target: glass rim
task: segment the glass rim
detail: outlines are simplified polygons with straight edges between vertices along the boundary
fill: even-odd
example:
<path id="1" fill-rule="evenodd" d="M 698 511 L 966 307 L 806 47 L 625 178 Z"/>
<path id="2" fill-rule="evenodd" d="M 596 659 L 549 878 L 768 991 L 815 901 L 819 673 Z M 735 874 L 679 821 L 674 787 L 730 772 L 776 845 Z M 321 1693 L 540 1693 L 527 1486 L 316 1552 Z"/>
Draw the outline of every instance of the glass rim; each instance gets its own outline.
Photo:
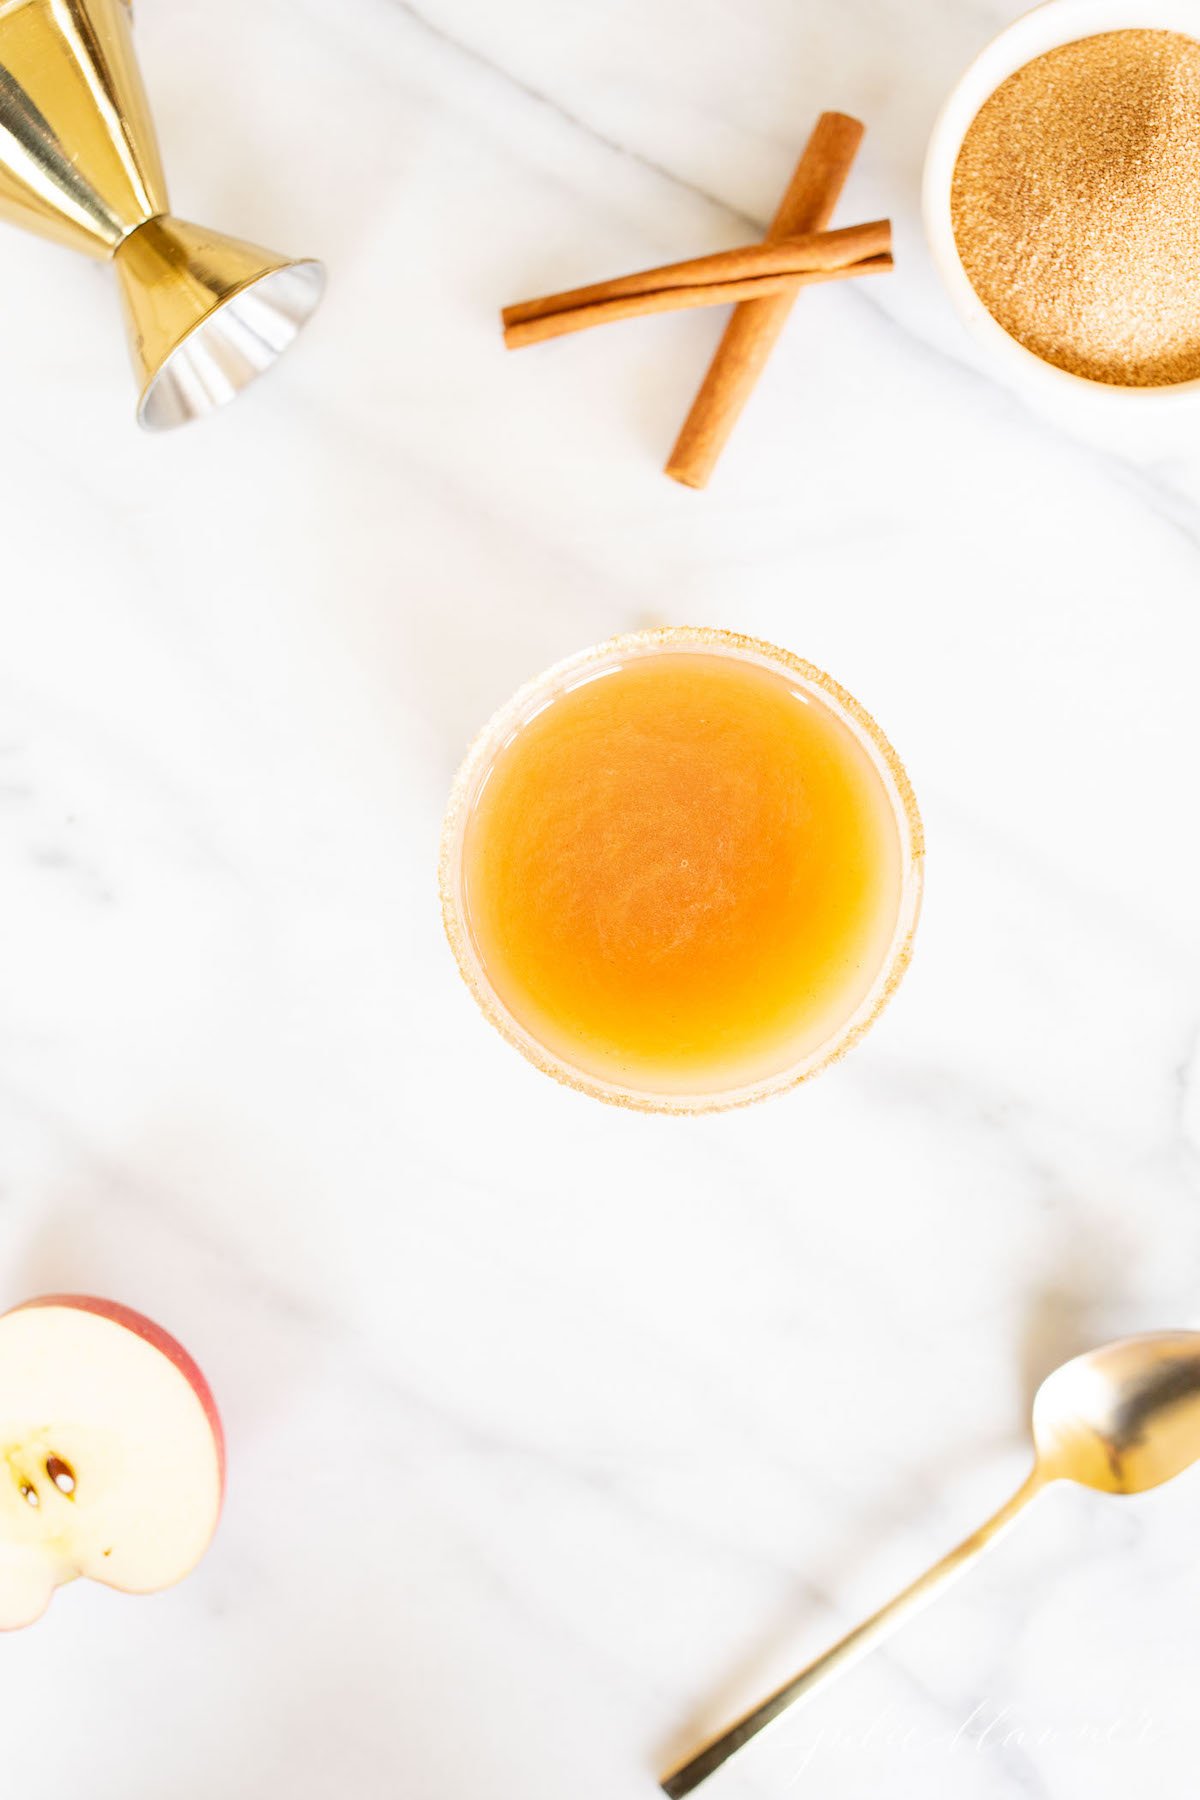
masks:
<path id="1" fill-rule="evenodd" d="M 490 718 L 471 743 L 453 781 L 442 829 L 439 854 L 439 890 L 444 928 L 462 978 L 487 1021 L 536 1068 L 566 1086 L 609 1104 L 640 1112 L 693 1116 L 736 1109 L 794 1088 L 830 1067 L 866 1036 L 894 994 L 910 963 L 924 886 L 924 830 L 915 794 L 902 762 L 871 714 L 824 670 L 776 644 L 718 627 L 667 626 L 621 634 L 562 660 L 523 685 Z M 656 1090 L 610 1080 L 581 1068 L 548 1047 L 511 1012 L 490 981 L 469 925 L 462 890 L 463 848 L 481 779 L 510 738 L 546 703 L 569 689 L 572 677 L 608 662 L 669 651 L 703 652 L 755 663 L 807 686 L 850 730 L 880 775 L 899 834 L 902 865 L 898 916 L 892 939 L 869 989 L 853 1012 L 819 1045 L 774 1073 L 724 1088 L 696 1092 Z"/>

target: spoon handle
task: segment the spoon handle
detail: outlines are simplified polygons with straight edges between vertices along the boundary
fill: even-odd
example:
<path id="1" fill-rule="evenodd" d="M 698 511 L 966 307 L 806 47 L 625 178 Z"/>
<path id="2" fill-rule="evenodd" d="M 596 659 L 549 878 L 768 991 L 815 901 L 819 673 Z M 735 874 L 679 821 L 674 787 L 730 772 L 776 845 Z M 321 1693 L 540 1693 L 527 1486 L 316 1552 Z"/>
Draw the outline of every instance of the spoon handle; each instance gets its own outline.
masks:
<path id="1" fill-rule="evenodd" d="M 935 1596 L 941 1588 L 970 1565 L 986 1547 L 1010 1527 L 1026 1505 L 1045 1484 L 1045 1477 L 1036 1466 L 1020 1489 L 988 1521 L 867 1620 L 860 1624 L 752 1711 L 662 1781 L 661 1787 L 670 1800 L 682 1800 L 775 1720 L 810 1696 L 820 1685 L 855 1662 Z"/>

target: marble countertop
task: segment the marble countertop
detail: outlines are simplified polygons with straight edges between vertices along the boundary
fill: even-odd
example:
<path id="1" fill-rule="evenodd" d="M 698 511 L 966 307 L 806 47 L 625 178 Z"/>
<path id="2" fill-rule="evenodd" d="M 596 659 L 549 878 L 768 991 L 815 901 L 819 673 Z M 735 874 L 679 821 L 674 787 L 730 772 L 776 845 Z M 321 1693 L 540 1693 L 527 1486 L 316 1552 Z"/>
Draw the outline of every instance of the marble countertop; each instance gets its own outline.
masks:
<path id="1" fill-rule="evenodd" d="M 1046 423 L 997 380 L 937 289 L 916 216 L 923 143 L 959 67 L 1018 6 L 921 0 L 519 0 L 137 0 L 139 43 L 181 212 L 329 262 L 329 299 L 287 364 L 226 415 L 162 440 L 135 431 L 116 300 L 105 271 L 13 232 L 3 234 L 3 657 L 0 663 L 0 1263 L 4 1302 L 63 1288 L 113 1294 L 176 1330 L 210 1373 L 232 1440 L 229 1508 L 210 1557 L 182 1588 L 141 1602 L 80 1583 L 1 1649 L 8 1792 L 54 1800 L 316 1800 L 351 1792 L 446 1800 L 651 1800 L 657 1769 L 876 1605 L 982 1519 L 1023 1476 L 1031 1389 L 1063 1356 L 1129 1330 L 1200 1323 L 1200 859 L 1194 799 L 1200 744 L 1200 448 L 1128 456 Z M 440 810 L 467 738 L 526 676 L 613 631 L 663 621 L 729 625 L 785 644 L 832 671 L 875 712 L 909 765 L 929 830 L 928 900 L 910 978 L 867 1044 L 811 1088 L 744 1113 L 688 1122 L 613 1112 L 539 1077 L 480 1022 L 442 939 L 433 878 Z M 1194 1786 L 1200 1474 L 1134 1502 L 1056 1488 L 967 1581 L 708 1790 L 729 1796 L 1181 1796 Z M 699 497 L 658 474 L 720 329 L 713 315 L 646 320 L 512 357 L 499 348 L 496 307 L 523 294 L 737 242 L 765 223 L 820 108 L 854 111 L 871 125 L 840 218 L 894 217 L 897 275 L 807 295 L 710 491 Z"/>

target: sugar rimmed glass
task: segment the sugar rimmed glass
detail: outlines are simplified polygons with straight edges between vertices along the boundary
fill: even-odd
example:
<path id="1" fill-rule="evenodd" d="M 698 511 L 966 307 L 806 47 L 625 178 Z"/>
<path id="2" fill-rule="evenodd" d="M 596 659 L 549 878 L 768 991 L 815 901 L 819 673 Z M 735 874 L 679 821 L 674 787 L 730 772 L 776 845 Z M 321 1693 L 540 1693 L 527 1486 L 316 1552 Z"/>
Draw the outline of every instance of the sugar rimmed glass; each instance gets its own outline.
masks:
<path id="1" fill-rule="evenodd" d="M 791 1088 L 830 1066 L 865 1035 L 893 994 L 909 963 L 923 888 L 924 838 L 917 803 L 901 761 L 868 712 L 826 673 L 777 646 L 719 629 L 671 627 L 618 637 L 571 657 L 524 686 L 488 723 L 472 745 L 454 783 L 442 835 L 440 862 L 440 890 L 446 932 L 464 979 L 488 1021 L 535 1066 L 564 1084 L 611 1104 L 663 1114 L 699 1114 L 743 1106 Z M 632 658 L 693 653 L 748 662 L 783 678 L 796 690 L 812 698 L 847 730 L 878 776 L 896 830 L 900 859 L 897 918 L 888 946 L 863 997 L 817 1044 L 753 1081 L 690 1092 L 609 1079 L 581 1066 L 542 1041 L 510 1008 L 495 989 L 473 934 L 466 896 L 465 857 L 469 828 L 485 782 L 508 743 L 539 713 L 580 684 L 625 666 Z"/>

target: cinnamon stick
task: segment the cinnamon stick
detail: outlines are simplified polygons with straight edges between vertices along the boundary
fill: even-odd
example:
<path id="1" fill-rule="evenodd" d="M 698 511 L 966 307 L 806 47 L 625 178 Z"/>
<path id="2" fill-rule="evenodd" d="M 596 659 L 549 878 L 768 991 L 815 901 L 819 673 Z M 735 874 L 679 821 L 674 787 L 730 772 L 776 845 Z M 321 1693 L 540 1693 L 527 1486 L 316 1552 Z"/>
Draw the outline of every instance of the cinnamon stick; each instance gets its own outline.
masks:
<path id="1" fill-rule="evenodd" d="M 515 333 L 515 329 L 549 317 L 603 305 L 619 299 L 768 276 L 851 271 L 855 265 L 889 255 L 891 246 L 891 222 L 884 220 L 834 231 L 807 234 L 749 246 L 666 265 L 509 306 L 501 314 L 509 347 L 539 339 Z"/>
<path id="2" fill-rule="evenodd" d="M 505 328 L 504 341 L 509 349 L 518 349 L 622 319 L 699 307 L 743 303 L 752 298 L 796 293 L 803 286 L 890 271 L 894 265 L 891 254 L 881 254 L 844 267 L 791 271 L 665 288 L 605 299 L 511 324 Z"/>
<path id="3" fill-rule="evenodd" d="M 726 304 L 738 305 L 763 296 L 792 295 L 804 286 L 865 275 L 890 272 L 895 265 L 891 254 L 884 254 L 843 268 L 792 272 L 659 290 L 602 301 L 510 326 L 505 332 L 505 343 L 511 349 L 525 347 L 610 322 L 657 313 Z"/>
<path id="4" fill-rule="evenodd" d="M 790 313 L 798 288 L 744 301 L 734 312 L 666 466 L 667 475 L 697 489 L 705 486 Z M 838 112 L 821 115 L 768 233 L 768 243 L 827 227 L 865 132 L 862 123 Z"/>

